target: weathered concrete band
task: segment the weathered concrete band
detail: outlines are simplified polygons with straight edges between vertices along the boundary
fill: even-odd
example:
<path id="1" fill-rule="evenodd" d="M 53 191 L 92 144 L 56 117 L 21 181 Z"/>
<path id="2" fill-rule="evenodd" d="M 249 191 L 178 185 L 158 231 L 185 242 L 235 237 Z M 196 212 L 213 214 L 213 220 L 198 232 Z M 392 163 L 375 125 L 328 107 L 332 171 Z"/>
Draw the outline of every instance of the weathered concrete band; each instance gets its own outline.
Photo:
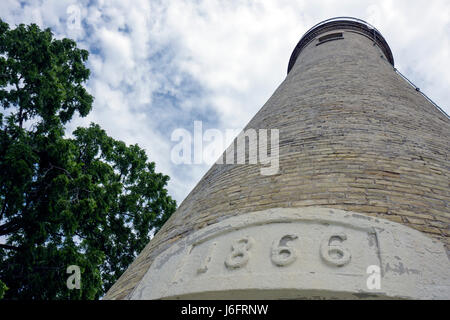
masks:
<path id="1" fill-rule="evenodd" d="M 348 211 L 323 208 L 276 208 L 235 216 L 200 230 L 177 242 L 156 257 L 148 271 L 128 298 L 133 299 L 297 299 L 325 298 L 348 299 L 363 298 L 448 299 L 450 295 L 450 266 L 449 259 L 442 244 L 424 235 L 420 232 L 397 223 Z M 370 270 L 378 267 L 380 271 L 380 287 L 368 289 Z"/>

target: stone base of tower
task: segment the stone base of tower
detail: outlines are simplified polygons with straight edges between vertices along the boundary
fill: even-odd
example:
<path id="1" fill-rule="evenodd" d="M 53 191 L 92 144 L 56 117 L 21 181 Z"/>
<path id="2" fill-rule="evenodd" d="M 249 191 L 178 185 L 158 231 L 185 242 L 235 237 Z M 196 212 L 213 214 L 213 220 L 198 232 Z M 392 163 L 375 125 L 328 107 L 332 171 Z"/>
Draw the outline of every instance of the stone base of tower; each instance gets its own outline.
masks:
<path id="1" fill-rule="evenodd" d="M 436 240 L 427 237 L 418 231 L 393 222 L 347 211 L 323 208 L 276 208 L 232 217 L 198 231 L 179 241 L 158 255 L 141 281 L 129 295 L 128 299 L 378 299 L 450 299 L 450 262 L 443 245 Z"/>

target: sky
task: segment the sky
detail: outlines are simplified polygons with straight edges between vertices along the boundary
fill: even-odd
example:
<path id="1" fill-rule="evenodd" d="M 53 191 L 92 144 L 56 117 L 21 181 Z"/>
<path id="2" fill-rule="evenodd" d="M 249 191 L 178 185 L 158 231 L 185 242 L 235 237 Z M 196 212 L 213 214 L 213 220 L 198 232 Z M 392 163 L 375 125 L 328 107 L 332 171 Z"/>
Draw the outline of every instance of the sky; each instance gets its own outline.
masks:
<path id="1" fill-rule="evenodd" d="M 450 108 L 450 0 L 379 0 L 375 1 L 345 0 L 286 1 L 282 0 L 161 0 L 110 0 L 70 1 L 52 0 L 30 1 L 0 0 L 0 17 L 12 27 L 19 24 L 37 23 L 41 28 L 51 28 L 57 39 L 67 37 L 76 40 L 78 46 L 91 52 L 86 66 L 92 71 L 86 86 L 95 99 L 92 112 L 86 118 L 74 117 L 67 127 L 68 136 L 79 126 L 87 126 L 92 122 L 100 124 L 110 136 L 130 144 L 137 144 L 146 150 L 150 160 L 156 162 L 156 170 L 172 177 L 168 185 L 169 194 L 180 203 L 208 170 L 211 164 L 176 164 L 171 159 L 171 151 L 177 143 L 170 138 L 174 130 L 181 127 L 193 133 L 195 121 L 202 121 L 203 129 L 242 129 L 263 105 L 286 76 L 288 60 L 297 42 L 308 29 L 320 21 L 337 16 L 351 16 L 368 21 L 380 31 L 391 47 L 397 68 L 449 114 Z"/>

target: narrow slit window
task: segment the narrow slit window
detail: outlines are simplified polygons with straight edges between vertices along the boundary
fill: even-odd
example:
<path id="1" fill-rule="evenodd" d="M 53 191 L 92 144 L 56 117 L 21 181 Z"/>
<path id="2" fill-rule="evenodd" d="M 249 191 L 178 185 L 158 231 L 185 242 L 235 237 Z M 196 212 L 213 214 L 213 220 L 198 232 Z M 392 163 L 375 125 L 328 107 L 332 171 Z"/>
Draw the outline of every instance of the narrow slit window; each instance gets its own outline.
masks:
<path id="1" fill-rule="evenodd" d="M 318 41 L 319 42 L 315 45 L 319 45 L 329 41 L 339 40 L 340 39 L 344 39 L 343 34 L 344 33 L 332 33 L 334 34 L 329 34 L 319 38 Z"/>

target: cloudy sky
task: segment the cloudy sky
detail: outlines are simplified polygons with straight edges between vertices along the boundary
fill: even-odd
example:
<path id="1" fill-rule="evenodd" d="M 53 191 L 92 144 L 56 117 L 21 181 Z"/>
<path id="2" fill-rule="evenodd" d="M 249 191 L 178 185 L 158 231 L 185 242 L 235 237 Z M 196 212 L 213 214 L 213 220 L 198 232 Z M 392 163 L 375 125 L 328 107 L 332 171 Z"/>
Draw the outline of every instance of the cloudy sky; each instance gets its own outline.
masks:
<path id="1" fill-rule="evenodd" d="M 171 160 L 170 153 L 176 142 L 171 141 L 171 132 L 180 127 L 192 132 L 194 120 L 203 121 L 203 129 L 214 128 L 222 130 L 229 128 L 241 129 L 261 107 L 285 77 L 290 54 L 303 33 L 315 24 L 325 19 L 338 16 L 354 16 L 368 21 L 380 30 L 392 49 L 397 68 L 411 80 L 449 114 L 450 111 L 450 0 L 379 0 L 375 1 L 347 0 L 288 0 L 189 0 L 72 1 L 50 0 L 34 1 L 0 0 L 0 17 L 11 25 L 35 23 L 43 28 L 50 27 L 57 38 L 69 37 L 76 40 L 79 46 L 90 51 L 88 66 L 92 75 L 86 87 L 95 98 L 94 108 L 88 117 L 74 119 L 67 128 L 70 134 L 78 125 L 87 126 L 91 122 L 99 123 L 110 135 L 129 144 L 137 143 L 146 150 L 151 160 L 156 162 L 157 170 L 171 176 L 169 192 L 180 203 L 207 170 L 209 165 L 176 165 Z"/>

